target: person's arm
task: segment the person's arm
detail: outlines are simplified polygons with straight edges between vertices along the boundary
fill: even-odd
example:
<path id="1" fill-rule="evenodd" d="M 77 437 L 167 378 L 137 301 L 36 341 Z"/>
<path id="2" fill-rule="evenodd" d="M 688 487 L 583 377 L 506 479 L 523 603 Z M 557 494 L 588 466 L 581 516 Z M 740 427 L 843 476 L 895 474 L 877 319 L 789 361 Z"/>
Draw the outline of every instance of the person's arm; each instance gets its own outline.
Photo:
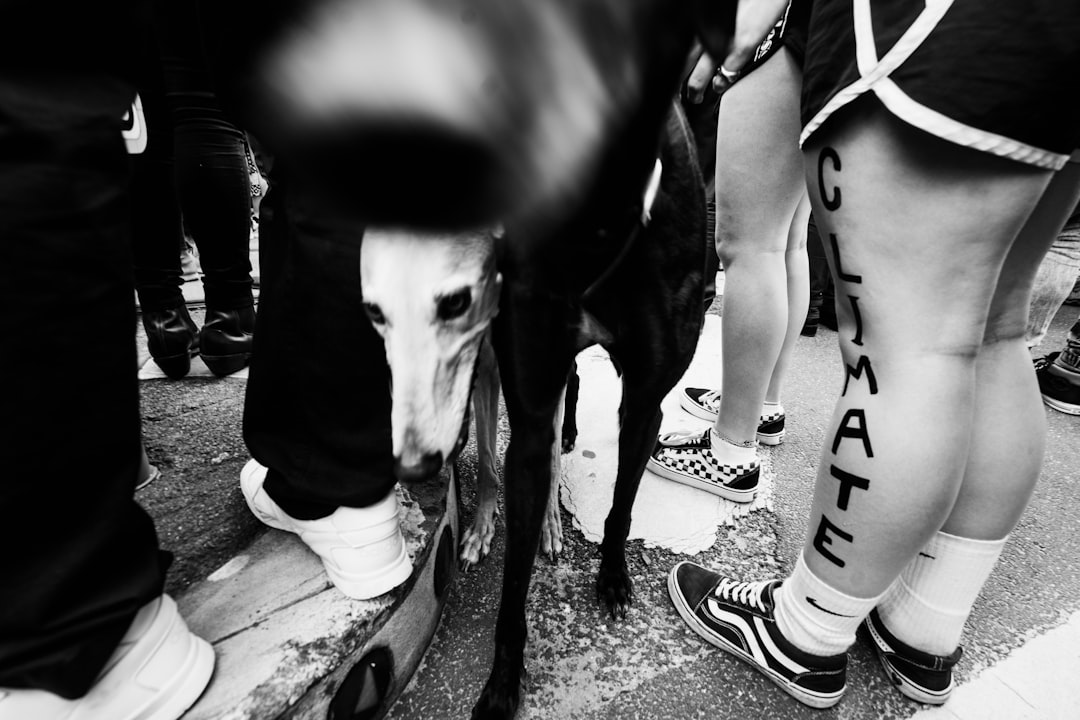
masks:
<path id="1" fill-rule="evenodd" d="M 738 78 L 741 71 L 751 60 L 757 48 L 768 33 L 772 29 L 788 7 L 790 0 L 739 0 L 736 18 L 735 32 L 727 54 L 720 66 L 711 65 L 715 73 L 712 80 L 714 89 L 720 93 L 726 91 Z M 700 72 L 705 73 L 704 63 L 713 63 L 705 52 L 691 75 L 691 79 Z"/>

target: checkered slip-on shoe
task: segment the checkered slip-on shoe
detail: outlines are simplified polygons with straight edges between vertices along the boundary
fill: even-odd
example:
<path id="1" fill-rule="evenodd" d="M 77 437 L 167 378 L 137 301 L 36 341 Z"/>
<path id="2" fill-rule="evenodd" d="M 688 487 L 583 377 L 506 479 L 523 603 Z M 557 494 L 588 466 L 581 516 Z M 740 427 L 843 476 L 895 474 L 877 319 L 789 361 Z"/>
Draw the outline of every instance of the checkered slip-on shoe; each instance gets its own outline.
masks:
<path id="1" fill-rule="evenodd" d="M 721 395 L 719 391 L 702 388 L 685 387 L 680 394 L 680 405 L 692 415 L 701 419 L 715 422 L 719 412 Z M 757 431 L 757 441 L 764 445 L 774 446 L 782 443 L 785 432 L 785 415 L 782 405 L 777 405 L 775 411 L 759 416 L 759 423 Z"/>
<path id="2" fill-rule="evenodd" d="M 660 436 L 647 463 L 647 469 L 658 475 L 674 481 L 692 486 L 739 503 L 751 502 L 755 496 L 759 481 L 760 465 L 757 459 L 745 464 L 730 465 L 717 462 L 711 450 L 710 428 L 702 432 L 688 433 L 671 432 Z"/>
<path id="3" fill-rule="evenodd" d="M 875 608 L 863 623 L 876 655 L 889 678 L 905 696 L 922 703 L 937 705 L 945 703 L 954 688 L 952 669 L 961 657 L 962 648 L 958 648 L 949 656 L 938 656 L 920 651 L 900 641 L 888 631 Z"/>
<path id="4" fill-rule="evenodd" d="M 828 708 L 838 703 L 845 691 L 847 655 L 817 656 L 798 649 L 785 639 L 777 627 L 774 615 L 774 593 L 781 583 L 777 580 L 762 582 L 740 582 L 720 575 L 691 562 L 684 561 L 673 567 L 668 578 L 669 594 L 676 609 L 691 629 L 711 644 L 748 663 L 798 701 L 813 708 Z"/>

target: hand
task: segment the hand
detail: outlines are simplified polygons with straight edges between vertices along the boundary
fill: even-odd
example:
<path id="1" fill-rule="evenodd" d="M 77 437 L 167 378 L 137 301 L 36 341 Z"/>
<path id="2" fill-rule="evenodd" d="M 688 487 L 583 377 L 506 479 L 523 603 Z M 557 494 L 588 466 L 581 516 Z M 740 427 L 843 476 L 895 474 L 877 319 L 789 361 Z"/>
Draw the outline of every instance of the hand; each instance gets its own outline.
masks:
<path id="1" fill-rule="evenodd" d="M 709 84 L 716 72 L 716 64 L 707 52 L 703 52 L 688 78 L 686 85 L 686 97 L 689 102 L 695 104 L 701 104 Z"/>
<path id="2" fill-rule="evenodd" d="M 713 80 L 713 88 L 721 94 L 733 85 L 743 68 L 750 62 L 755 51 L 761 42 L 787 9 L 789 0 L 739 0 L 736 18 L 735 34 L 727 55 L 719 67 Z"/>

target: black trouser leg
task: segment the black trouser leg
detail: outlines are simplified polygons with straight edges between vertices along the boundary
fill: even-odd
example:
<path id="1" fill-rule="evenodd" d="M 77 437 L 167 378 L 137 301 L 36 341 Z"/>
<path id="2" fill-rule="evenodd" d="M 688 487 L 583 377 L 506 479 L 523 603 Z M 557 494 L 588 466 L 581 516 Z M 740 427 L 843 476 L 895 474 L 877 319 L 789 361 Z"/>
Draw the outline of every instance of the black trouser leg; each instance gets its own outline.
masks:
<path id="1" fill-rule="evenodd" d="M 339 506 L 368 506 L 385 497 L 394 485 L 390 421 L 390 378 L 382 342 L 363 312 L 359 273 L 359 255 L 363 226 L 336 220 L 333 213 L 291 187 L 279 171 L 261 208 L 260 235 L 260 303 L 245 404 L 244 437 L 254 458 L 270 469 L 264 488 L 287 513 L 301 520 L 327 516 Z"/>
<path id="2" fill-rule="evenodd" d="M 133 87 L 102 73 L 37 73 L 25 78 L 7 71 L 0 73 L 0 204 L 0 318 L 5 345 L 0 357 L 0 377 L 5 379 L 3 406 L 8 421 L 0 438 L 0 674 L 0 687 L 34 687 L 75 698 L 86 692 L 140 607 L 161 593 L 168 559 L 159 552 L 152 521 L 133 499 L 140 457 L 139 397 L 136 378 L 130 216 L 127 194 L 129 171 L 119 120 L 132 98 Z"/>

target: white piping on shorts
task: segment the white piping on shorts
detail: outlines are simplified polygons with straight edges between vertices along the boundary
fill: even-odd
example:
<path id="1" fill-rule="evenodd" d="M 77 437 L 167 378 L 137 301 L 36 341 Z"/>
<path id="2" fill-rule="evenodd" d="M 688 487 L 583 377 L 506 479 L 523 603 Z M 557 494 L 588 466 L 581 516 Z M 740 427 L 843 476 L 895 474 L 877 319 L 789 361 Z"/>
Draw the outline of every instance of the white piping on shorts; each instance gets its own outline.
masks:
<path id="1" fill-rule="evenodd" d="M 901 90 L 889 77 L 928 37 L 952 5 L 953 0 L 927 0 L 925 8 L 885 56 L 879 59 L 872 27 L 870 0 L 853 0 L 853 15 L 857 62 L 860 78 L 837 93 L 804 128 L 799 140 L 800 148 L 832 114 L 866 92 L 871 90 L 892 114 L 907 123 L 949 142 L 1043 168 L 1059 170 L 1070 157 L 961 123 L 917 102 Z"/>

